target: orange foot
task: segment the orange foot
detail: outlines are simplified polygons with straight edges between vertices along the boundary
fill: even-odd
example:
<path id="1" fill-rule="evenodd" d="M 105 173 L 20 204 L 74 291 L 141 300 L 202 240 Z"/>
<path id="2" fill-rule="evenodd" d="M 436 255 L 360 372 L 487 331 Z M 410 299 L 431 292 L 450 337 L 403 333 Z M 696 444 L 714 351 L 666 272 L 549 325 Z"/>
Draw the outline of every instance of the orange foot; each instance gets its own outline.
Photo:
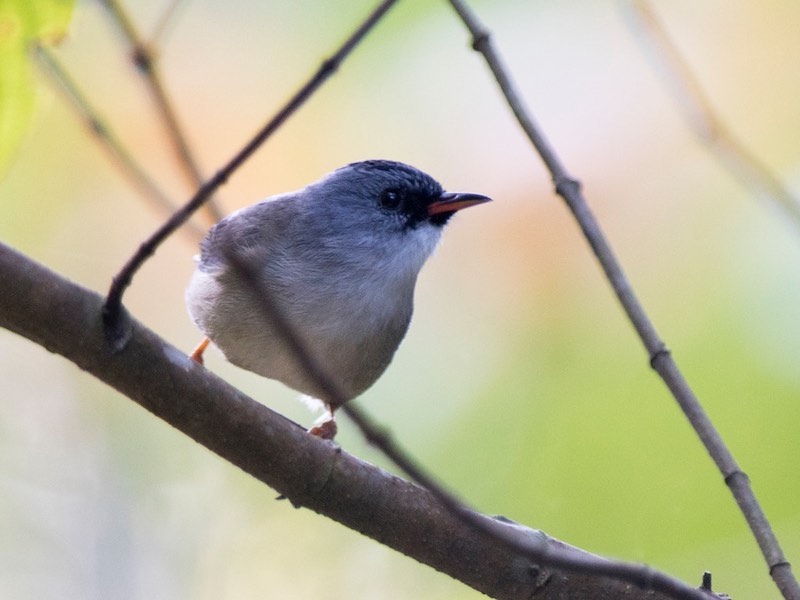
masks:
<path id="1" fill-rule="evenodd" d="M 205 336 L 198 346 L 189 354 L 189 358 L 193 360 L 202 365 L 204 364 L 203 353 L 210 343 L 210 339 Z"/>
<path id="2" fill-rule="evenodd" d="M 332 418 L 308 430 L 308 433 L 326 440 L 333 440 L 338 430 L 335 420 Z"/>

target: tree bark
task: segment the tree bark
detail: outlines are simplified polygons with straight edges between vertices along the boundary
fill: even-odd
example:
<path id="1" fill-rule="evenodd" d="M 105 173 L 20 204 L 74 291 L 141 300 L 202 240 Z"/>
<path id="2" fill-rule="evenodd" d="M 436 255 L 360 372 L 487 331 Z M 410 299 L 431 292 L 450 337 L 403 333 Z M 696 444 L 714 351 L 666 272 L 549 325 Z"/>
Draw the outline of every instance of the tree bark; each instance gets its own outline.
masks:
<path id="1" fill-rule="evenodd" d="M 539 598 L 546 599 L 661 599 L 667 596 L 626 584 L 604 575 L 570 573 L 536 565 L 452 516 L 424 489 L 350 455 L 333 444 L 307 434 L 304 429 L 233 388 L 132 318 L 130 340 L 123 350 L 114 354 L 106 343 L 101 322 L 102 296 L 67 280 L 0 243 L 0 325 L 55 353 L 60 354 L 201 444 L 285 496 L 294 506 L 308 508 L 436 569 L 492 597 L 503 599 Z M 528 536 L 555 549 L 584 554 L 584 550 L 577 549 L 529 528 L 485 515 L 495 527 L 511 527 L 515 535 Z"/>

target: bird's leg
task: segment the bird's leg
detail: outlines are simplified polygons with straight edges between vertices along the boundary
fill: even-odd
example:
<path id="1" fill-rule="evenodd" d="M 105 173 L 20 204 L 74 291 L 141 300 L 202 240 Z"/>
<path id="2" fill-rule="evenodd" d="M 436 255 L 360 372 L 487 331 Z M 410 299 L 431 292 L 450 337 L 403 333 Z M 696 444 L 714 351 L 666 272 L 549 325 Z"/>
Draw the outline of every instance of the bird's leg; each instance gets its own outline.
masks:
<path id="1" fill-rule="evenodd" d="M 204 337 L 197 347 L 189 354 L 189 358 L 190 358 L 200 364 L 204 364 L 203 353 L 210 343 L 210 339 L 208 337 Z"/>
<path id="2" fill-rule="evenodd" d="M 325 407 L 329 414 L 329 418 L 312 427 L 308 432 L 312 435 L 328 440 L 333 440 L 338 430 L 335 420 L 335 414 L 336 407 L 325 402 Z"/>

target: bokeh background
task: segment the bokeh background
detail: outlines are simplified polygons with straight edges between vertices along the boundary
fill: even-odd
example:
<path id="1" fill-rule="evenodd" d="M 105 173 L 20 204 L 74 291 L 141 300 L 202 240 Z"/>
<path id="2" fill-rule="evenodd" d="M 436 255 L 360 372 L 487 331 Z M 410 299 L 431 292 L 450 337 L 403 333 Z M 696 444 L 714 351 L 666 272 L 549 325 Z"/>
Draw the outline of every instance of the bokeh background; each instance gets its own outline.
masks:
<path id="1" fill-rule="evenodd" d="M 443 243 L 420 277 L 414 323 L 390 370 L 360 401 L 413 455 L 474 507 L 503 515 L 597 553 L 650 564 L 699 585 L 702 570 L 712 570 L 716 587 L 740 598 L 777 597 L 755 543 L 713 465 L 657 377 L 574 225 L 447 2 L 402 1 L 335 76 L 219 193 L 226 212 L 277 192 L 294 189 L 347 162 L 376 156 L 406 161 L 434 174 L 449 189 L 486 193 L 497 201 L 455 217 Z M 648 311 L 754 486 L 791 559 L 800 562 L 800 229 L 768 201 L 748 193 L 703 147 L 681 118 L 649 56 L 638 42 L 625 3 L 613 0 L 546 2 L 472 2 L 491 29 L 529 104 L 590 201 Z M 0 331 L 0 586 L 4 598 L 182 598 L 240 600 L 259 598 L 478 598 L 480 594 L 315 514 L 275 501 L 276 494 L 62 359 L 8 332 Z M 160 46 L 161 69 L 205 172 L 221 166 L 373 7 L 371 1 L 209 1 L 187 1 Z M 102 292 L 130 253 L 165 217 L 138 196 L 43 78 L 30 133 L 0 185 L 0 239 L 86 286 Z M 800 5 L 791 0 L 673 1 L 658 3 L 658 11 L 725 122 L 793 190 L 800 188 Z M 100 3 L 82 2 L 58 55 L 128 146 L 177 200 L 189 197 L 149 99 Z M 187 352 L 200 339 L 182 304 L 197 241 L 179 233 L 144 267 L 126 298 L 131 312 Z M 291 390 L 230 366 L 212 351 L 206 365 L 257 399 L 304 424 L 313 419 Z M 146 35 L 158 23 L 165 1 L 141 0 L 130 4 L 133 18 Z M 384 466 L 384 462 L 342 418 L 339 441 L 347 451 Z"/>

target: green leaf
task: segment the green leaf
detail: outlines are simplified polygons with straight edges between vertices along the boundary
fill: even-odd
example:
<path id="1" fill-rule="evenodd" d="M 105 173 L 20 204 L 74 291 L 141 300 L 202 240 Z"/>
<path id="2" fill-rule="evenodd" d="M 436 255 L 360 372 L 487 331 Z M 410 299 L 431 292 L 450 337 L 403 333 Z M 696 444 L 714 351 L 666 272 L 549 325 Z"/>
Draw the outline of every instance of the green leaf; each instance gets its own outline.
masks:
<path id="1" fill-rule="evenodd" d="M 72 14 L 75 0 L 0 0 L 0 176 L 3 173 L 28 128 L 34 105 L 35 95 L 35 81 L 32 75 L 29 51 L 34 44 L 56 44 L 65 36 Z"/>

